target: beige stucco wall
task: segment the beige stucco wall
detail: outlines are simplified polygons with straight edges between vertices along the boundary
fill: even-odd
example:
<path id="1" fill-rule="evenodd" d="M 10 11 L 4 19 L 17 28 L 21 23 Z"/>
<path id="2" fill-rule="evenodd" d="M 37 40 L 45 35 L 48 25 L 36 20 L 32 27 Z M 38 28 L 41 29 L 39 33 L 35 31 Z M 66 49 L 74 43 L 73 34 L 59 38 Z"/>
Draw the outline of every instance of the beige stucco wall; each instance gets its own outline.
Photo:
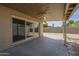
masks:
<path id="1" fill-rule="evenodd" d="M 7 48 L 11 46 L 12 43 L 13 45 L 12 38 L 12 16 L 17 16 L 18 18 L 22 18 L 22 20 L 34 21 L 39 22 L 41 22 L 39 20 L 35 19 L 34 19 L 31 17 L 22 13 L 12 9 L 5 7 L 1 5 L 0 6 L 0 50 L 6 49 Z"/>

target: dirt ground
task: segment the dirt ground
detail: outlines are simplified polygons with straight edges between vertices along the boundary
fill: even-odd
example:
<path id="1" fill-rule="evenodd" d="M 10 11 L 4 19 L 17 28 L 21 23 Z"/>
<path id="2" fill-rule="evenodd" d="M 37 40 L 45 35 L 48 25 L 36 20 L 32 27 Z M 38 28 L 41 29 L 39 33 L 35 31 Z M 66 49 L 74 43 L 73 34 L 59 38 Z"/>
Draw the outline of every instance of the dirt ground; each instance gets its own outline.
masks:
<path id="1" fill-rule="evenodd" d="M 78 56 L 79 56 L 79 34 L 71 34 L 67 33 L 67 47 L 69 54 L 69 55 Z M 60 39 L 64 40 L 63 35 L 63 33 L 50 33 L 52 34 L 48 36 L 50 37 L 54 37 L 52 38 L 57 39 L 58 37 L 58 40 L 62 40 Z M 44 34 L 45 36 L 49 34 L 47 33 Z"/>
<path id="2" fill-rule="evenodd" d="M 79 56 L 79 34 L 67 34 L 67 37 L 68 47 L 70 51 L 70 54 L 74 56 Z"/>

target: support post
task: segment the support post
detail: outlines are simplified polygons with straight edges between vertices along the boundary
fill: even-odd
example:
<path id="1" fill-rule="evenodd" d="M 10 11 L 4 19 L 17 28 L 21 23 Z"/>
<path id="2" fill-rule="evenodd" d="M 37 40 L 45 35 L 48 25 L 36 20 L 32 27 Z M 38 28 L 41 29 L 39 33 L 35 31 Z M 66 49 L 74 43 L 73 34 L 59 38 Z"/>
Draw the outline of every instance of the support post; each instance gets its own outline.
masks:
<path id="1" fill-rule="evenodd" d="M 43 36 L 43 23 L 40 23 L 39 26 L 39 35 L 40 37 Z"/>
<path id="2" fill-rule="evenodd" d="M 63 27 L 63 33 L 64 41 L 64 45 L 66 45 L 67 41 L 67 32 L 66 27 L 67 27 L 66 23 L 66 19 L 64 19 L 63 24 L 64 29 Z"/>
<path id="3" fill-rule="evenodd" d="M 41 22 L 39 24 L 39 37 L 42 37 L 43 35 L 43 23 L 44 17 L 41 17 Z"/>

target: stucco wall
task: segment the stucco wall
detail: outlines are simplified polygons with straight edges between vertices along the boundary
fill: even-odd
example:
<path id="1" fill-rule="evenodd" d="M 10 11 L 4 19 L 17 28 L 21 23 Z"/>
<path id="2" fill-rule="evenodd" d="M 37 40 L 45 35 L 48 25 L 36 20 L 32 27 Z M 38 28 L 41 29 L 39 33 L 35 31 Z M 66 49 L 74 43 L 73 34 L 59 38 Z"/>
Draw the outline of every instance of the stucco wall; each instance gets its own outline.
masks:
<path id="1" fill-rule="evenodd" d="M 62 33 L 63 32 L 63 28 L 61 27 L 46 27 L 48 28 L 44 28 L 44 32 L 55 33 Z"/>
<path id="2" fill-rule="evenodd" d="M 38 22 L 36 21 L 41 22 L 37 20 L 32 18 L 29 16 L 15 10 L 5 7 L 1 5 L 0 6 L 0 50 L 6 49 L 6 48 L 10 47 L 13 42 L 12 41 L 12 16 L 17 16 L 18 18 L 22 18 L 22 20 L 33 21 L 34 21 Z"/>
<path id="3" fill-rule="evenodd" d="M 44 32 L 55 33 L 63 33 L 63 28 L 61 27 L 47 27 L 49 28 L 44 28 Z M 79 28 L 77 27 L 67 27 L 67 33 L 74 34 L 79 34 Z"/>

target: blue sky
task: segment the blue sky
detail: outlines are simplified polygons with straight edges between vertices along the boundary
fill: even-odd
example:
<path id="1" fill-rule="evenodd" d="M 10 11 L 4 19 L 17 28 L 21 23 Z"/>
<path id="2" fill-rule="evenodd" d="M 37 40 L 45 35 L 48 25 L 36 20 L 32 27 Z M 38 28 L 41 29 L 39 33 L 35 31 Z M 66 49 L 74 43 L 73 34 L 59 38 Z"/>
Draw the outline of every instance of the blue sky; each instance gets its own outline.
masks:
<path id="1" fill-rule="evenodd" d="M 63 25 L 63 22 L 61 21 L 49 21 L 47 22 L 49 26 L 53 26 L 51 25 L 54 24 L 54 27 L 59 27 Z M 78 21 L 79 21 L 79 9 L 77 9 L 75 13 L 71 16 L 69 20 Z"/>
<path id="2" fill-rule="evenodd" d="M 75 13 L 71 16 L 70 20 L 77 21 L 79 21 L 79 9 L 77 9 Z"/>
<path id="3" fill-rule="evenodd" d="M 51 25 L 54 24 L 54 27 L 59 27 L 63 24 L 62 21 L 49 21 L 47 22 L 49 26 L 53 26 Z"/>

